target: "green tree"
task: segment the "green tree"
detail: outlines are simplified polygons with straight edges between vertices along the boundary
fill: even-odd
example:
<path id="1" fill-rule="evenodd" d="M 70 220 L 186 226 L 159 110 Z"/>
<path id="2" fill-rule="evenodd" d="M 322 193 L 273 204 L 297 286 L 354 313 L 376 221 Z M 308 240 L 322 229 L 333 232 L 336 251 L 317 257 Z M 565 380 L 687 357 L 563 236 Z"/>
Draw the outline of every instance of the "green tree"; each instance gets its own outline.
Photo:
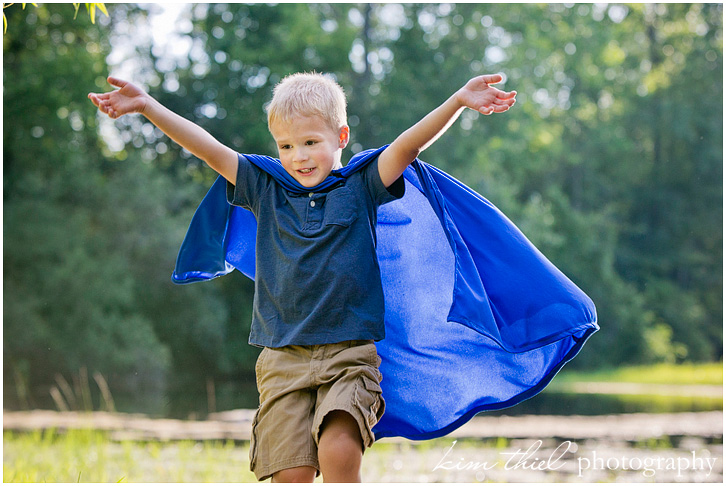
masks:
<path id="1" fill-rule="evenodd" d="M 108 27 L 92 26 L 89 19 L 64 17 L 56 6 L 41 6 L 24 15 L 22 22 L 10 17 L 13 27 L 4 37 L 4 323 L 5 382 L 22 375 L 35 387 L 52 383 L 56 372 L 70 376 L 83 367 L 106 374 L 114 391 L 152 386 L 161 392 L 171 372 L 177 369 L 214 370 L 218 346 L 224 342 L 217 332 L 227 316 L 214 287 L 177 288 L 168 278 L 190 215 L 178 208 L 198 203 L 198 193 L 174 186 L 157 167 L 147 163 L 133 145 L 114 159 L 102 156 L 110 151 L 98 137 L 98 117 L 86 97 L 88 91 L 104 89 L 107 70 L 105 59 L 109 52 Z M 184 335 L 192 346 L 185 349 L 178 345 Z"/>

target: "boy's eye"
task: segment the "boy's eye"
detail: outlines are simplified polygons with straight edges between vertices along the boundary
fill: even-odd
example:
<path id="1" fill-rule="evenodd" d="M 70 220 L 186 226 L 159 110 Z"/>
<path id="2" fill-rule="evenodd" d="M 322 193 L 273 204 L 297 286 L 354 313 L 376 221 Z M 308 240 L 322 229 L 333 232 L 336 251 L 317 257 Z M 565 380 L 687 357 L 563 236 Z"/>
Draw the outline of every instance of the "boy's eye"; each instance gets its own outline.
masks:
<path id="1" fill-rule="evenodd" d="M 281 144 L 280 149 L 286 150 L 291 148 L 291 145 L 285 144 L 287 145 L 282 145 Z"/>
<path id="2" fill-rule="evenodd" d="M 306 145 L 313 145 L 317 142 L 313 140 L 308 140 L 307 142 L 306 140 Z"/>

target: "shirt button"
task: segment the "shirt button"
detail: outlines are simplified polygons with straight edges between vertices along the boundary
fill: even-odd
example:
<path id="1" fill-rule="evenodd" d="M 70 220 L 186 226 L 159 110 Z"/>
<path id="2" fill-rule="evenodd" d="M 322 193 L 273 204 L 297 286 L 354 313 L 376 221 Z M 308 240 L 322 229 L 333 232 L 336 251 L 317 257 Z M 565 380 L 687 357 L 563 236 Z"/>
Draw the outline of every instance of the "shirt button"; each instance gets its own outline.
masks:
<path id="1" fill-rule="evenodd" d="M 311 197 L 312 198 L 314 194 L 315 193 L 311 192 L 309 193 L 309 197 Z"/>
<path id="2" fill-rule="evenodd" d="M 311 201 L 310 204 L 311 207 L 315 207 L 315 201 Z"/>

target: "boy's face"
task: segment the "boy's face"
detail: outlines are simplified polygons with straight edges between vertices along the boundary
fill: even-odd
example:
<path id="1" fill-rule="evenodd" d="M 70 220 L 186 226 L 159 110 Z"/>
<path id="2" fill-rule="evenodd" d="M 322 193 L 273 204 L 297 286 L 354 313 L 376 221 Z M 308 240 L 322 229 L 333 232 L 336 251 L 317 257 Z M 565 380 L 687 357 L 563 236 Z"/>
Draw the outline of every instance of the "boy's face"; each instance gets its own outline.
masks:
<path id="1" fill-rule="evenodd" d="M 341 154 L 349 139 L 349 128 L 345 125 L 336 133 L 323 119 L 317 116 L 298 116 L 288 122 L 277 120 L 270 125 L 270 131 L 277 145 L 280 160 L 283 166 L 292 177 L 305 187 L 312 187 L 318 185 L 330 174 L 332 170 L 341 167 Z"/>

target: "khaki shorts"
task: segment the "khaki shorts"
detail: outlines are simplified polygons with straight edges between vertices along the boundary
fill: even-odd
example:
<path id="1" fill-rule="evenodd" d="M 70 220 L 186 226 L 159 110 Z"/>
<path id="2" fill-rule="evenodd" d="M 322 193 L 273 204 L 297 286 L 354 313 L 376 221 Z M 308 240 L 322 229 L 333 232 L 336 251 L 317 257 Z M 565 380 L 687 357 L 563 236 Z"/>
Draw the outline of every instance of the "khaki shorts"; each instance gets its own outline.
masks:
<path id="1" fill-rule="evenodd" d="M 260 481 L 283 469 L 301 466 L 311 466 L 319 471 L 317 448 L 321 424 L 326 414 L 334 410 L 341 410 L 350 413 L 358 423 L 364 449 L 371 446 L 375 439 L 372 428 L 382 416 L 385 406 L 380 387 L 381 374 L 378 368 L 380 361 L 373 341 L 348 341 L 339 343 L 308 346 L 287 346 L 280 348 L 264 348 L 256 363 L 257 388 L 260 394 L 260 405 L 254 417 L 250 453 L 250 467 Z"/>

